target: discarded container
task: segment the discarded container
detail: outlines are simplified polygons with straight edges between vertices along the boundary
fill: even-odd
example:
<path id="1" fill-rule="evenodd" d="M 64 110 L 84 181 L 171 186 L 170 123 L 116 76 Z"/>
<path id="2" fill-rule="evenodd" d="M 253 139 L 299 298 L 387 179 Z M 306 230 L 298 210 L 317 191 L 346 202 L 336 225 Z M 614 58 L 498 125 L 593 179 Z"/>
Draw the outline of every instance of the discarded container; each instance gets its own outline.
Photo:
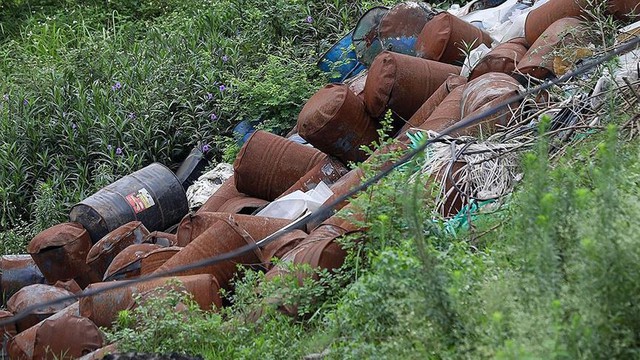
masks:
<path id="1" fill-rule="evenodd" d="M 132 221 L 141 221 L 149 231 L 165 230 L 179 221 L 189 210 L 184 188 L 173 172 L 160 163 L 154 163 L 146 167 L 122 178 L 75 205 L 71 210 L 70 215 L 71 222 L 79 222 L 86 228 L 94 242 L 98 241 L 108 233 L 125 224 Z"/>
<path id="2" fill-rule="evenodd" d="M 418 128 L 425 130 L 431 130 L 440 133 L 461 120 L 461 107 L 462 95 L 464 88 L 463 86 L 458 86 L 450 92 L 440 104 L 434 109 L 432 113 Z M 464 129 L 453 132 L 449 135 L 454 137 L 464 135 L 466 134 L 465 130 Z"/>
<path id="3" fill-rule="evenodd" d="M 482 44 L 491 47 L 492 40 L 489 34 L 467 22 L 451 14 L 445 12 L 437 15 L 426 24 L 418 37 L 417 42 L 415 47 L 417 56 L 427 59 L 452 64 L 461 64 L 465 57 L 464 51 L 474 49 Z"/>
<path id="4" fill-rule="evenodd" d="M 150 233 L 140 221 L 132 221 L 114 230 L 98 241 L 90 250 L 86 259 L 86 263 L 96 272 L 103 275 L 117 254 L 129 246 L 135 244 L 141 244 L 146 236 Z"/>
<path id="5" fill-rule="evenodd" d="M 581 34 L 580 27 L 582 23 L 580 20 L 573 18 L 563 18 L 550 25 L 538 39 L 533 44 L 517 65 L 516 70 L 521 73 L 529 75 L 539 79 L 543 79 L 554 75 L 554 57 L 553 53 L 554 49 L 574 43 Z"/>
<path id="6" fill-rule="evenodd" d="M 22 288 L 7 301 L 7 309 L 12 313 L 17 314 L 31 307 L 42 303 L 64 298 L 69 298 L 56 304 L 47 305 L 30 311 L 28 316 L 16 322 L 16 328 L 18 332 L 22 332 L 48 317 L 54 314 L 75 302 L 74 294 L 66 290 L 51 285 L 39 284 L 34 284 Z"/>
<path id="7" fill-rule="evenodd" d="M 365 66 L 358 62 L 352 38 L 354 31 L 350 31 L 327 51 L 323 55 L 320 59 L 317 64 L 320 70 L 328 74 L 329 78 L 329 82 L 336 83 L 341 83 L 350 78 L 365 70 Z"/>
<path id="8" fill-rule="evenodd" d="M 72 280 L 61 281 L 63 280 L 58 280 L 54 285 L 54 286 L 68 291 L 74 294 L 79 294 L 82 290 L 82 289 L 77 283 L 75 280 L 71 279 Z"/>
<path id="9" fill-rule="evenodd" d="M 248 195 L 240 193 L 237 189 L 236 190 L 234 177 L 233 175 L 222 183 L 221 187 L 215 192 L 209 198 L 198 210 L 197 212 L 214 212 L 218 211 L 219 207 L 223 204 L 230 199 Z"/>
<path id="10" fill-rule="evenodd" d="M 442 84 L 423 104 L 414 114 L 409 120 L 407 124 L 399 131 L 401 133 L 407 130 L 411 127 L 419 127 L 425 120 L 429 118 L 438 105 L 443 101 L 450 92 L 458 86 L 466 84 L 467 80 L 463 77 L 458 75 L 450 75 Z"/>
<path id="11" fill-rule="evenodd" d="M 423 2 L 413 2 L 409 1 L 398 4 L 389 10 L 382 18 L 378 27 L 378 37 L 382 44 L 382 48 L 389 51 L 414 56 L 416 55 L 415 48 L 417 38 L 423 28 L 427 22 L 436 16 L 436 12 L 430 8 L 428 4 Z"/>
<path id="12" fill-rule="evenodd" d="M 7 342 L 13 337 L 17 334 L 16 327 L 14 323 L 9 324 L 5 325 L 0 329 L 1 346 L 0 352 L 0 356 L 4 359 L 7 355 Z M 5 310 L 0 310 L 0 321 L 4 321 L 13 316 L 13 313 Z"/>
<path id="13" fill-rule="evenodd" d="M 345 162 L 361 162 L 368 156 L 359 147 L 363 145 L 368 145 L 377 140 L 379 136 L 376 124 L 367 113 L 363 101 L 351 92 L 348 86 L 343 84 L 329 84 L 314 94 L 306 103 L 299 115 L 297 125 L 300 135 L 315 147 L 327 154 L 334 156 Z"/>
<path id="14" fill-rule="evenodd" d="M 516 38 L 498 45 L 487 54 L 475 65 L 470 74 L 469 80 L 472 80 L 480 76 L 490 72 L 498 72 L 506 74 L 511 74 L 515 69 L 517 64 L 524 56 L 528 48 L 525 38 Z"/>
<path id="15" fill-rule="evenodd" d="M 219 293 L 219 287 L 217 281 L 213 276 L 206 274 L 199 275 L 168 277 L 154 279 L 149 281 L 133 283 L 129 286 L 109 289 L 91 296 L 80 299 L 79 304 L 80 314 L 90 319 L 99 327 L 110 327 L 116 318 L 119 311 L 126 309 L 133 304 L 135 294 L 139 294 L 153 289 L 159 287 L 167 286 L 174 288 L 171 284 L 171 280 L 179 282 L 177 289 L 183 289 L 192 294 L 195 302 L 199 305 L 202 310 L 210 310 L 212 306 L 221 307 L 222 305 Z M 87 291 L 93 291 L 111 286 L 116 282 L 93 283 L 87 287 Z"/>
<path id="16" fill-rule="evenodd" d="M 205 226 L 197 225 L 193 227 L 191 236 L 197 236 L 181 251 L 172 257 L 154 272 L 159 273 L 229 252 L 248 244 L 253 244 L 289 224 L 289 220 L 243 215 L 234 215 L 222 213 L 208 213 L 206 220 L 203 216 L 199 221 L 210 224 L 200 234 L 199 231 Z M 213 274 L 222 288 L 229 289 L 229 283 L 237 270 L 237 264 L 259 264 L 263 258 L 261 252 L 257 247 L 254 251 L 245 253 L 233 259 L 187 271 L 181 271 L 179 275 L 206 274 Z"/>
<path id="17" fill-rule="evenodd" d="M 256 130 L 251 121 L 247 120 L 244 120 L 239 123 L 233 128 L 233 134 L 237 141 L 237 145 L 241 146 L 242 144 L 246 142 L 251 135 Z"/>
<path id="18" fill-rule="evenodd" d="M 199 146 L 193 148 L 185 160 L 182 162 L 175 175 L 181 184 L 185 192 L 202 173 L 208 164 L 208 160 L 205 154 Z"/>
<path id="19" fill-rule="evenodd" d="M 36 284 L 41 284 L 45 283 L 45 278 L 30 255 L 4 255 L 0 257 L 0 289 L 2 296 L 3 303 L 12 296 L 20 289 L 29 285 Z"/>
<path id="20" fill-rule="evenodd" d="M 39 359 L 34 356 L 34 348 L 38 330 L 44 322 L 44 320 L 20 333 L 8 341 L 8 351 L 10 359 L 23 360 L 34 360 Z M 65 317 L 74 316 L 79 316 L 79 305 L 77 301 L 62 310 L 50 316 L 47 320 L 54 320 Z M 80 342 L 80 338 L 75 340 Z"/>
<path id="21" fill-rule="evenodd" d="M 160 245 L 162 247 L 167 247 L 177 245 L 177 238 L 175 234 L 167 233 L 158 231 L 154 231 L 149 234 L 143 238 L 142 242 L 145 243 Z"/>
<path id="22" fill-rule="evenodd" d="M 161 246 L 153 244 L 135 244 L 129 246 L 116 255 L 105 272 L 104 275 L 103 281 L 124 280 L 138 277 L 141 273 L 141 259 L 149 253 L 154 250 L 161 248 Z"/>
<path id="23" fill-rule="evenodd" d="M 279 196 L 311 169 L 318 164 L 327 160 L 327 155 L 316 149 L 296 143 L 285 138 L 263 131 L 256 131 L 242 147 L 234 163 L 234 179 L 237 190 L 250 196 L 271 201 Z"/>
<path id="24" fill-rule="evenodd" d="M 262 262 L 266 264 L 270 263 L 273 258 L 280 259 L 287 253 L 294 248 L 304 239 L 309 235 L 307 233 L 301 230 L 292 230 L 277 238 L 262 248 Z"/>
<path id="25" fill-rule="evenodd" d="M 381 41 L 378 37 L 378 28 L 382 18 L 390 10 L 386 7 L 379 6 L 370 9 L 359 19 L 353 31 L 352 39 L 358 61 L 368 67 L 371 65 L 374 59 L 382 50 L 382 45 Z"/>
<path id="26" fill-rule="evenodd" d="M 349 171 L 340 161 L 329 158 L 327 162 L 318 164 L 293 185 L 282 194 L 279 198 L 288 194 L 298 191 L 306 192 L 315 188 L 321 182 L 329 186 L 336 182 Z"/>
<path id="27" fill-rule="evenodd" d="M 81 356 L 88 354 L 103 346 L 104 340 L 101 331 L 92 321 L 87 318 L 73 315 L 56 318 L 58 319 L 47 319 L 37 328 L 33 350 L 33 359 L 54 359 L 58 360 L 67 359 L 76 359 Z"/>
<path id="28" fill-rule="evenodd" d="M 141 261 L 140 274 L 145 275 L 152 273 L 165 263 L 169 259 L 178 252 L 184 248 L 177 246 L 172 246 L 154 250 L 150 252 L 143 257 Z"/>
<path id="29" fill-rule="evenodd" d="M 60 280 L 67 280 L 74 279 L 82 288 L 93 282 L 99 281 L 101 277 L 90 268 L 86 263 L 86 257 L 92 245 L 91 239 L 88 233 L 80 223 L 62 223 L 49 228 L 41 232 L 34 237 L 28 245 L 27 250 L 45 277 L 48 283 L 52 284 Z"/>
<path id="30" fill-rule="evenodd" d="M 494 73 L 485 74 L 467 83 L 464 88 L 461 106 L 463 120 L 467 118 L 472 117 L 505 101 L 518 95 L 524 90 L 518 82 L 511 76 L 501 73 Z M 507 126 L 519 102 L 516 102 L 490 116 L 480 119 L 475 126 L 468 128 L 469 133 L 473 136 L 477 134 L 494 134 L 496 126 Z"/>
<path id="31" fill-rule="evenodd" d="M 450 75 L 460 73 L 460 67 L 401 54 L 385 51 L 378 56 L 371 66 L 364 92 L 365 102 L 367 110 L 372 117 L 377 119 L 383 116 L 386 109 L 389 108 L 405 120 L 410 118 Z"/>
<path id="32" fill-rule="evenodd" d="M 247 196 L 241 196 L 234 198 L 230 199 L 221 206 L 219 207 L 218 212 L 222 212 L 234 214 L 240 214 L 249 215 L 268 204 L 270 202 L 265 200 Z"/>

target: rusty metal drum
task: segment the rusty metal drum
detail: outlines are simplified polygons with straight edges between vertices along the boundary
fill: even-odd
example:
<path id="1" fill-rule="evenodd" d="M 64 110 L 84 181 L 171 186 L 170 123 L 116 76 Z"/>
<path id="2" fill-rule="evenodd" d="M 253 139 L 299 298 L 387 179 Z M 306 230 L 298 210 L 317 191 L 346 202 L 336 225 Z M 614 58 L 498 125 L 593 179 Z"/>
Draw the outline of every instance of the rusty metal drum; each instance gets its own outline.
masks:
<path id="1" fill-rule="evenodd" d="M 16 328 L 18 332 L 24 331 L 32 326 L 72 304 L 76 302 L 74 294 L 69 291 L 51 285 L 39 284 L 35 284 L 24 287 L 14 294 L 7 302 L 7 309 L 11 312 L 15 314 L 22 312 L 33 306 L 43 303 L 60 299 L 59 303 L 46 305 L 32 310 L 27 317 L 21 319 L 16 322 Z"/>
<path id="2" fill-rule="evenodd" d="M 142 244 L 134 244 L 129 246 L 116 255 L 104 274 L 103 281 L 122 280 L 135 278 L 141 275 L 141 260 L 149 253 L 155 250 L 162 248 L 160 245 L 144 243 Z"/>
<path id="3" fill-rule="evenodd" d="M 169 259 L 183 249 L 183 247 L 177 246 L 172 246 L 154 250 L 145 255 L 141 260 L 141 267 L 140 269 L 141 275 L 146 275 L 152 273 L 165 263 Z"/>
<path id="4" fill-rule="evenodd" d="M 382 49 L 390 51 L 415 56 L 415 47 L 418 36 L 426 23 L 434 17 L 437 13 L 429 7 L 428 3 L 408 1 L 398 4 L 389 10 L 382 18 L 378 27 L 378 37 L 382 44 Z"/>
<path id="5" fill-rule="evenodd" d="M 0 257 L 0 290 L 2 293 L 2 299 L 3 303 L 12 296 L 20 289 L 29 285 L 36 284 L 45 284 L 45 279 L 43 275 L 33 259 L 30 255 L 4 255 Z"/>
<path id="6" fill-rule="evenodd" d="M 135 244 L 141 244 L 149 232 L 143 224 L 139 221 L 132 221 L 112 231 L 94 244 L 87 255 L 86 262 L 95 272 L 103 276 L 105 272 L 117 254 L 129 246 Z"/>
<path id="7" fill-rule="evenodd" d="M 472 80 L 484 74 L 491 72 L 499 72 L 507 74 L 511 74 L 515 69 L 517 64 L 524 56 L 528 48 L 528 44 L 524 38 L 515 38 L 498 45 L 483 57 L 473 68 L 469 76 L 469 80 Z"/>

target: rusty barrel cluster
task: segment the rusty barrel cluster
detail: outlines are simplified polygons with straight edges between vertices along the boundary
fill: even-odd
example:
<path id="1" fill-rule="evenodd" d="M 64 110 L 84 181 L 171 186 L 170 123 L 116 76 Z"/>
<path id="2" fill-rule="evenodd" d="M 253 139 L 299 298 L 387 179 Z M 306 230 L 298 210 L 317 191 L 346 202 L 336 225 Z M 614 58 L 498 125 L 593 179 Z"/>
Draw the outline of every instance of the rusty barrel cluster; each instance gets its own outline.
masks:
<path id="1" fill-rule="evenodd" d="M 300 111 L 295 130 L 309 145 L 258 130 L 245 142 L 233 165 L 234 173 L 195 213 L 189 213 L 184 190 L 175 175 L 161 164 L 152 164 L 107 186 L 72 208 L 69 222 L 55 225 L 34 236 L 28 247 L 28 255 L 0 256 L 0 284 L 6 309 L 0 313 L 0 319 L 10 319 L 16 314 L 29 313 L 2 329 L 2 350 L 13 359 L 75 358 L 92 353 L 88 358 L 99 358 L 108 351 L 100 327 L 111 327 L 119 311 L 136 307 L 138 295 L 149 296 L 157 288 L 170 287 L 187 291 L 202 309 L 209 310 L 224 306 L 219 289 L 233 290 L 233 279 L 241 267 L 265 271 L 267 282 L 291 275 L 300 282 L 316 275 L 291 265 L 306 265 L 314 269 L 334 270 L 343 264 L 346 254 L 339 240 L 349 234 L 361 234 L 358 241 L 366 241 L 365 215 L 347 199 L 336 206 L 350 216 L 328 214 L 230 260 L 187 269 L 183 267 L 253 244 L 292 223 L 290 219 L 255 215 L 261 208 L 290 194 L 310 191 L 323 182 L 333 191 L 328 203 L 339 199 L 363 180 L 364 171 L 352 163 L 367 162 L 377 171 L 392 165 L 387 154 L 408 149 L 411 131 L 440 132 L 516 95 L 524 89 L 515 77 L 525 75 L 541 78 L 557 75 L 553 59 L 546 56 L 557 46 L 576 40 L 576 29 L 588 16 L 587 1 L 551 0 L 527 14 L 524 36 L 498 44 L 487 33 L 448 13 L 436 13 L 423 4 L 408 2 L 389 9 L 379 7 L 367 13 L 353 33 L 355 42 L 366 38 L 369 43 L 356 42 L 356 52 L 366 57 L 367 72 L 344 84 L 328 84 L 311 97 Z M 447 195 L 440 210 L 445 217 L 459 212 L 466 199 L 454 190 L 455 174 L 465 164 L 457 162 L 430 174 L 428 182 L 443 184 Z M 455 136 L 485 136 L 509 125 L 520 104 L 516 103 L 450 135 Z M 380 147 L 371 156 L 361 148 L 379 140 L 382 119 L 389 110 L 392 114 L 396 143 Z M 468 77 L 461 76 L 462 45 L 474 47 L 482 43 L 493 48 L 472 68 Z M 619 19 L 635 19 L 637 1 L 606 1 L 606 10 Z M 129 282 L 144 275 L 169 272 L 173 275 L 144 282 Z M 283 301 L 280 310 L 296 315 L 296 306 Z M 47 300 L 60 300 L 53 305 L 33 307 Z M 92 296 L 75 298 L 85 291 L 97 292 Z M 116 289 L 111 284 L 124 284 Z"/>

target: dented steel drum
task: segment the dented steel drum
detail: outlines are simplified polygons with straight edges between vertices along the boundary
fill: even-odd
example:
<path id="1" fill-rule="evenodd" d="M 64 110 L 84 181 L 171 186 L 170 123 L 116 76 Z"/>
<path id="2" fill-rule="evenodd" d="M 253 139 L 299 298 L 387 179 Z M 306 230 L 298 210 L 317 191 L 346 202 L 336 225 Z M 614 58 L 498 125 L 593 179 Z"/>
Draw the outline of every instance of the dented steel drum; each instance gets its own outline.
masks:
<path id="1" fill-rule="evenodd" d="M 455 124 L 461 120 L 461 103 L 464 86 L 458 86 L 451 91 L 433 111 L 431 114 L 418 128 L 425 130 L 429 130 L 441 133 L 449 127 Z M 463 129 L 448 134 L 453 137 L 461 136 L 466 134 L 465 130 Z"/>
<path id="2" fill-rule="evenodd" d="M 35 357 L 34 350 L 38 330 L 44 322 L 44 320 L 20 333 L 11 339 L 8 343 L 8 351 L 10 359 L 27 360 L 35 360 L 40 358 Z M 78 302 L 75 302 L 58 312 L 50 316 L 47 320 L 54 320 L 66 317 L 75 316 L 79 316 L 79 306 Z M 83 341 L 79 339 L 75 339 L 79 344 Z M 61 337 L 62 333 L 57 335 Z"/>
<path id="3" fill-rule="evenodd" d="M 59 280 L 55 282 L 54 287 L 60 288 L 68 291 L 74 294 L 79 294 L 82 290 L 82 289 L 77 283 L 75 280 L 71 279 L 72 280 Z"/>
<path id="4" fill-rule="evenodd" d="M 380 6 L 369 9 L 359 20 L 353 31 L 352 39 L 358 61 L 366 66 L 370 66 L 375 58 L 382 50 L 382 43 L 378 36 L 378 31 L 379 25 L 383 17 L 389 10 L 387 7 Z"/>
<path id="5" fill-rule="evenodd" d="M 266 264 L 270 263 L 273 258 L 280 259 L 287 253 L 294 248 L 304 239 L 309 235 L 301 230 L 292 230 L 280 236 L 262 248 L 262 262 Z"/>
<path id="6" fill-rule="evenodd" d="M 227 200 L 224 204 L 220 206 L 217 212 L 224 212 L 234 214 L 239 214 L 250 215 L 254 213 L 254 212 L 268 204 L 270 202 L 265 200 L 247 196 L 241 196 Z"/>
<path id="7" fill-rule="evenodd" d="M 365 66 L 358 62 L 352 39 L 353 31 L 351 31 L 342 38 L 327 51 L 321 57 L 317 64 L 321 71 L 329 75 L 329 82 L 336 83 L 341 83 L 350 78 L 365 70 Z"/>
<path id="8" fill-rule="evenodd" d="M 24 331 L 32 326 L 72 304 L 76 302 L 74 294 L 67 290 L 50 285 L 40 284 L 34 284 L 22 288 L 7 301 L 7 309 L 11 312 L 15 314 L 22 312 L 35 305 L 60 299 L 61 301 L 55 304 L 51 304 L 34 309 L 30 311 L 28 316 L 16 322 L 16 328 L 18 332 Z M 62 300 L 64 298 L 68 299 Z"/>
<path id="9" fill-rule="evenodd" d="M 367 82 L 365 86 L 364 93 L 366 108 L 370 115 L 376 119 L 382 117 L 387 108 L 391 109 L 394 113 L 406 120 L 408 120 L 451 74 L 460 74 L 460 67 L 443 63 L 390 52 L 382 52 L 375 60 L 370 69 Z"/>
<path id="10" fill-rule="evenodd" d="M 105 272 L 104 275 L 103 281 L 122 280 L 135 278 L 141 275 L 141 261 L 144 256 L 153 251 L 162 248 L 160 245 L 144 243 L 142 244 L 135 244 L 129 246 L 116 255 Z"/>
<path id="11" fill-rule="evenodd" d="M 507 74 L 511 74 L 515 69 L 517 64 L 524 56 L 528 48 L 528 44 L 524 38 L 516 38 L 508 41 L 497 46 L 484 56 L 473 68 L 469 76 L 469 80 L 472 80 L 480 76 L 490 72 L 498 72 Z"/>
<path id="12" fill-rule="evenodd" d="M 86 264 L 86 257 L 92 245 L 91 239 L 88 233 L 80 223 L 62 223 L 49 228 L 36 235 L 28 245 L 27 250 L 42 272 L 48 283 L 53 284 L 60 280 L 74 280 L 83 288 L 93 282 L 100 281 L 101 277 Z"/>
<path id="13" fill-rule="evenodd" d="M 98 326 L 111 327 L 119 312 L 133 305 L 135 294 L 140 294 L 159 287 L 169 286 L 171 288 L 176 288 L 171 282 L 178 281 L 178 289 L 183 289 L 192 294 L 194 300 L 202 310 L 210 310 L 213 306 L 218 307 L 222 306 L 217 280 L 213 276 L 206 274 L 189 276 L 180 276 L 159 278 L 143 282 L 133 283 L 129 286 L 109 289 L 88 297 L 80 299 L 79 304 L 80 314 L 90 319 Z M 87 287 L 88 291 L 111 287 L 114 282 L 93 283 Z"/>
<path id="14" fill-rule="evenodd" d="M 146 275 L 152 273 L 165 263 L 169 259 L 183 249 L 183 247 L 177 246 L 172 246 L 154 250 L 145 255 L 141 260 L 141 264 L 140 271 L 141 275 Z"/>
<path id="15" fill-rule="evenodd" d="M 258 207 L 268 203 L 268 201 L 251 197 L 238 191 L 235 184 L 235 176 L 233 175 L 227 179 L 216 192 L 212 194 L 206 202 L 198 209 L 197 213 L 204 212 L 222 212 L 222 208 L 225 208 L 224 212 L 229 212 L 236 213 L 243 210 L 246 207 Z M 240 200 L 244 198 L 248 200 Z"/>
<path id="16" fill-rule="evenodd" d="M 328 156 L 320 151 L 311 147 L 302 145 L 282 137 L 263 131 L 256 131 L 242 147 L 234 163 L 234 182 L 237 190 L 250 196 L 271 201 L 279 196 L 311 169 L 319 163 L 327 161 Z"/>
<path id="17" fill-rule="evenodd" d="M 149 234 L 143 239 L 143 243 L 155 244 L 160 246 L 165 247 L 173 246 L 177 244 L 177 239 L 175 234 L 157 231 L 154 231 Z"/>
<path id="18" fill-rule="evenodd" d="M 123 250 L 129 246 L 135 244 L 141 244 L 149 232 L 143 224 L 139 221 L 132 221 L 112 231 L 94 244 L 87 255 L 86 262 L 95 272 L 103 276 L 105 272 L 115 257 Z"/>
<path id="19" fill-rule="evenodd" d="M 30 255 L 4 255 L 0 257 L 0 290 L 2 294 L 3 303 L 12 296 L 20 289 L 29 285 L 36 284 L 41 284 L 45 283 L 45 279 L 43 275 L 33 259 Z"/>
<path id="20" fill-rule="evenodd" d="M 188 236 L 193 238 L 183 250 L 173 256 L 155 272 L 160 273 L 235 250 L 246 245 L 251 245 L 289 224 L 290 220 L 244 215 L 235 215 L 223 213 L 201 213 L 197 219 L 193 219 L 191 228 Z M 260 249 L 256 247 L 253 251 L 245 253 L 233 259 L 191 270 L 179 272 L 180 275 L 207 274 L 213 274 L 222 288 L 229 289 L 231 280 L 236 272 L 238 264 L 249 265 L 261 263 L 263 257 Z M 179 237 L 185 236 L 184 232 Z"/>
<path id="21" fill-rule="evenodd" d="M 35 340 L 33 348 L 33 359 L 50 359 L 52 360 L 76 359 L 92 352 L 104 345 L 104 341 L 101 330 L 88 318 L 74 315 L 70 315 L 52 319 L 48 319 L 38 326 L 36 331 Z"/>
<path id="22" fill-rule="evenodd" d="M 301 191 L 305 192 L 314 189 L 321 181 L 329 187 L 345 175 L 349 171 L 342 162 L 331 158 L 325 163 L 320 163 L 308 172 L 293 185 L 281 195 L 281 197 L 296 191 Z"/>
<path id="23" fill-rule="evenodd" d="M 451 14 L 445 12 L 437 15 L 426 24 L 422 30 L 416 44 L 416 52 L 417 56 L 427 59 L 452 64 L 460 64 L 465 58 L 464 49 L 474 49 L 482 44 L 491 47 L 492 40 L 489 34 L 467 22 Z"/>
<path id="24" fill-rule="evenodd" d="M 0 329 L 1 347 L 0 352 L 0 356 L 4 359 L 7 354 L 8 347 L 7 349 L 7 342 L 17 334 L 15 323 L 10 323 L 4 326 Z M 13 316 L 13 313 L 5 310 L 0 310 L 0 321 L 4 321 Z"/>
<path id="25" fill-rule="evenodd" d="M 563 18 L 550 25 L 538 39 L 534 42 L 518 64 L 516 68 L 517 72 L 531 76 L 540 79 L 544 79 L 554 75 L 554 49 L 574 43 L 581 34 L 580 27 L 582 23 L 579 19 L 573 18 Z"/>
<path id="26" fill-rule="evenodd" d="M 388 11 L 382 18 L 378 27 L 378 37 L 382 44 L 382 49 L 390 51 L 415 56 L 415 46 L 418 36 L 426 23 L 436 15 L 436 12 L 430 8 L 428 4 L 423 2 L 413 2 L 409 1 L 398 4 Z"/>
<path id="27" fill-rule="evenodd" d="M 185 191 L 180 181 L 172 171 L 160 163 L 155 163 L 122 178 L 100 190 L 73 207 L 70 213 L 71 222 L 79 222 L 86 228 L 94 242 L 98 241 L 108 233 L 131 221 L 141 221 L 149 231 L 165 230 L 179 221 L 189 210 Z"/>
<path id="28" fill-rule="evenodd" d="M 307 102 L 298 116 L 297 127 L 300 135 L 315 147 L 327 154 L 334 156 L 345 162 L 360 162 L 366 159 L 366 154 L 360 149 L 360 145 L 368 145 L 377 140 L 379 136 L 377 130 L 376 124 L 367 113 L 363 101 L 359 98 L 344 84 L 329 84 L 314 94 Z"/>

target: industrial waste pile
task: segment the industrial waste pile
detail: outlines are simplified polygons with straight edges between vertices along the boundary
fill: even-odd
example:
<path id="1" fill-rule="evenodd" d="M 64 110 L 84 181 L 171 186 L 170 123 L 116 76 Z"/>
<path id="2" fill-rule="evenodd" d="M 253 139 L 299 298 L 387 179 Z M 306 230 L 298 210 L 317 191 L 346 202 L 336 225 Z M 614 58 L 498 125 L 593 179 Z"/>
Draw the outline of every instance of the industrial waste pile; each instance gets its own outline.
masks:
<path id="1" fill-rule="evenodd" d="M 195 182 L 204 167 L 202 154 L 195 151 L 175 174 L 161 163 L 151 164 L 98 191 L 70 209 L 70 221 L 48 228 L 31 240 L 26 255 L 1 256 L 0 264 L 6 311 L 0 311 L 0 319 L 7 319 L 28 309 L 33 311 L 2 329 L 2 351 L 12 359 L 76 358 L 97 359 L 117 349 L 117 344 L 106 344 L 99 327 L 111 327 L 119 311 L 135 307 L 137 297 L 168 282 L 189 292 L 202 310 L 223 307 L 219 289 L 233 290 L 231 282 L 240 264 L 265 270 L 268 280 L 288 274 L 287 263 L 331 270 L 340 267 L 347 255 L 336 240 L 348 234 L 366 232 L 362 225 L 363 215 L 345 199 L 336 208 L 350 209 L 347 217 L 328 212 L 324 219 L 298 226 L 264 245 L 260 241 L 323 205 L 337 201 L 364 180 L 364 170 L 351 164 L 365 162 L 378 171 L 389 167 L 386 154 L 415 147 L 417 133 L 427 138 L 516 96 L 545 80 L 559 77 L 574 68 L 575 63 L 602 50 L 587 46 L 580 27 L 587 25 L 596 12 L 589 4 L 602 3 L 604 13 L 628 24 L 637 19 L 639 0 L 588 1 L 584 0 L 496 1 L 480 0 L 439 12 L 425 3 L 405 2 L 390 8 L 376 6 L 363 15 L 356 27 L 323 56 L 318 64 L 332 82 L 316 92 L 299 113 L 297 124 L 287 137 L 250 129 L 234 165 L 221 164 Z M 469 167 L 463 157 L 451 158 L 455 140 L 435 146 L 432 154 L 447 154 L 447 161 L 431 162 L 422 170 L 442 188 L 434 197 L 443 216 L 454 216 L 469 202 L 465 194 L 488 198 L 502 195 L 518 177 L 510 170 L 501 172 L 498 180 L 468 181 Z M 524 126 L 522 113 L 543 108 L 552 95 L 543 92 L 532 100 L 516 101 L 469 126 L 448 134 L 448 139 L 472 137 L 480 140 Z M 362 147 L 380 139 L 381 120 L 389 113 L 393 128 L 388 134 L 398 141 L 378 149 L 369 157 Z M 259 246 L 232 259 L 198 267 L 189 266 L 250 244 Z M 621 72 L 612 78 L 637 81 L 637 57 L 626 55 Z M 173 270 L 173 275 L 111 289 L 112 284 Z M 55 299 L 67 300 L 33 310 L 32 306 Z M 601 90 L 613 85 L 604 81 L 597 83 Z M 634 23 L 623 30 L 634 36 Z M 312 274 L 296 274 L 301 282 Z M 559 111 L 565 122 L 573 118 Z M 92 296 L 73 297 L 84 292 Z M 283 306 L 282 312 L 296 312 Z"/>

